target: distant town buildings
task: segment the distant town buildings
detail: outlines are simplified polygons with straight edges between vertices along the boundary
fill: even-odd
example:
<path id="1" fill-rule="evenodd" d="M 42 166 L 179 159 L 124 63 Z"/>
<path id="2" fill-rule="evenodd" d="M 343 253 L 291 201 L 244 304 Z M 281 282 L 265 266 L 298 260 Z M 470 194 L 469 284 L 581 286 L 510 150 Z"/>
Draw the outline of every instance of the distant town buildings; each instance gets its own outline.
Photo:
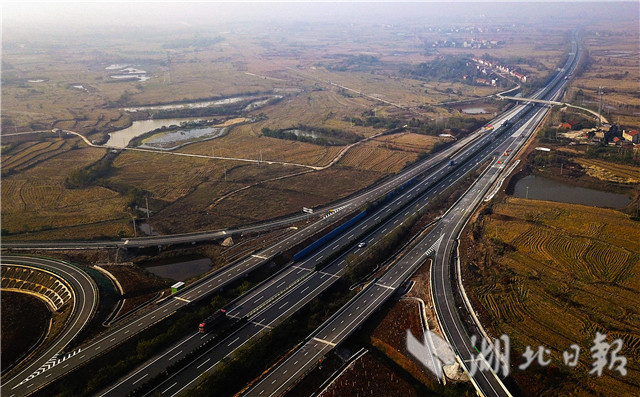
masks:
<path id="1" fill-rule="evenodd" d="M 492 40 L 480 40 L 472 39 L 468 40 L 454 39 L 449 40 L 437 40 L 432 43 L 432 48 L 460 48 L 483 49 L 501 48 L 504 44 L 504 41 Z"/>
<path id="2" fill-rule="evenodd" d="M 506 73 L 516 78 L 525 84 L 527 81 L 527 76 L 515 71 L 513 67 L 502 65 L 481 59 L 473 58 L 471 59 L 476 63 L 479 70 L 482 68 L 482 73 L 487 74 L 487 68 L 491 69 L 495 69 L 501 72 Z"/>

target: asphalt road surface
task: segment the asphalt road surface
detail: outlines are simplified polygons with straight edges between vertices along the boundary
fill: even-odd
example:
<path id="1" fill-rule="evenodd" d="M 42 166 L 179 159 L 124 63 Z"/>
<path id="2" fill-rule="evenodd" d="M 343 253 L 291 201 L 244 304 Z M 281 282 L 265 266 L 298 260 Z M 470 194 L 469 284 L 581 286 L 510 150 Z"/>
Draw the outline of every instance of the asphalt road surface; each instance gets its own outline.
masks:
<path id="1" fill-rule="evenodd" d="M 15 377 L 3 383 L 1 391 L 10 389 L 17 395 L 27 395 L 32 393 L 100 355 L 106 351 L 174 313 L 189 302 L 204 298 L 239 279 L 266 263 L 277 254 L 286 250 L 322 230 L 336 221 L 339 217 L 368 202 L 377 199 L 415 176 L 444 162 L 448 156 L 457 151 L 465 144 L 476 139 L 471 137 L 460 141 L 451 147 L 435 156 L 420 163 L 360 194 L 347 200 L 341 205 L 332 207 L 332 215 L 325 216 L 279 242 L 248 257 L 233 263 L 206 277 L 158 305 L 151 311 L 140 317 L 129 319 L 125 323 L 117 325 L 87 345 L 82 347 L 82 352 L 65 359 L 65 363 L 55 362 L 43 371 L 34 372 L 35 376 L 27 380 Z M 205 237 L 203 232 L 189 235 L 169 236 L 171 242 L 183 242 Z M 71 248 L 86 247 L 83 243 L 77 246 L 75 242 L 66 243 L 47 243 L 58 248 Z M 9 245 L 3 242 L 3 249 Z M 157 238 L 161 241 L 168 241 L 167 239 Z M 251 228 L 240 228 L 245 231 Z M 280 220 L 275 222 L 285 222 Z"/>
<path id="2" fill-rule="evenodd" d="M 43 371 L 49 365 L 60 360 L 64 361 L 67 356 L 58 357 L 57 354 L 67 346 L 85 326 L 91 318 L 98 301 L 98 293 L 96 285 L 88 275 L 77 267 L 59 260 L 21 256 L 10 256 L 4 255 L 1 259 L 2 265 L 24 265 L 42 268 L 50 271 L 58 275 L 70 284 L 74 293 L 74 303 L 72 313 L 63 332 L 44 352 L 34 359 L 8 382 L 3 381 L 2 388 L 0 392 L 3 396 L 11 397 L 25 394 L 29 392 L 28 385 L 32 384 L 30 380 L 39 371 Z"/>
<path id="3" fill-rule="evenodd" d="M 326 353 L 342 342 L 364 322 L 381 304 L 385 302 L 410 275 L 429 257 L 433 257 L 432 273 L 432 294 L 440 322 L 447 337 L 467 371 L 471 362 L 476 360 L 477 352 L 465 327 L 462 323 L 453 295 L 454 290 L 451 258 L 456 240 L 464 224 L 478 204 L 504 171 L 507 162 L 500 157 L 493 159 L 491 165 L 447 213 L 433 230 L 379 279 L 369 285 L 308 338 L 307 342 L 245 393 L 250 396 L 270 396 L 282 394 L 307 372 L 311 370 Z M 516 152 L 533 133 L 547 112 L 547 108 L 539 107 L 510 129 L 511 134 L 499 148 L 498 152 Z M 475 371 L 472 380 L 477 390 L 486 396 L 511 396 L 494 371 Z M 564 73 L 560 73 L 536 96 L 553 99 L 560 95 Z M 573 40 L 572 49 L 574 56 L 570 56 L 565 65 L 565 73 L 572 73 L 579 57 L 577 45 Z M 407 330 L 397 330 L 403 334 Z"/>
<path id="4" fill-rule="evenodd" d="M 174 395 L 193 385 L 201 373 L 211 370 L 224 358 L 253 338 L 284 320 L 332 285 L 342 274 L 346 265 L 345 258 L 350 254 L 357 255 L 370 248 L 417 210 L 427 205 L 433 198 L 464 177 L 468 171 L 477 166 L 480 159 L 491 155 L 501 143 L 489 134 L 484 134 L 472 149 L 460 151 L 454 158 L 457 166 L 442 165 L 436 168 L 426 177 L 401 193 L 393 200 L 325 245 L 309 259 L 294 265 L 272 278 L 269 282 L 245 296 L 233 307 L 226 309 L 229 315 L 237 318 L 248 316 L 249 323 L 196 359 L 178 374 L 166 379 L 148 394 Z M 174 347 L 142 366 L 109 389 L 105 395 L 115 396 L 128 393 L 138 387 L 144 379 L 151 379 L 174 362 L 179 360 L 210 337 L 194 335 L 190 339 L 181 341 L 178 348 Z M 348 245 L 352 248 L 321 271 L 315 271 L 315 266 L 324 259 L 341 250 Z M 504 117 L 510 117 L 521 109 L 517 108 Z M 358 247 L 355 242 L 365 242 L 367 247 Z M 487 145 L 477 152 L 483 144 Z"/>

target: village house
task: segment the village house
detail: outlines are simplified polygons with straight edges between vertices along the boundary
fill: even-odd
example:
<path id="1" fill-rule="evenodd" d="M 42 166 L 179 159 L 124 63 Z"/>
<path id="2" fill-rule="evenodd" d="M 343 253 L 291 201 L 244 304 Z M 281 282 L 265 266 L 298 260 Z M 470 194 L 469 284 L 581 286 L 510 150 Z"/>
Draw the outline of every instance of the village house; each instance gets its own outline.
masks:
<path id="1" fill-rule="evenodd" d="M 631 130 L 629 131 L 623 131 L 622 137 L 626 140 L 635 144 L 640 144 L 640 135 L 638 131 L 636 130 Z"/>

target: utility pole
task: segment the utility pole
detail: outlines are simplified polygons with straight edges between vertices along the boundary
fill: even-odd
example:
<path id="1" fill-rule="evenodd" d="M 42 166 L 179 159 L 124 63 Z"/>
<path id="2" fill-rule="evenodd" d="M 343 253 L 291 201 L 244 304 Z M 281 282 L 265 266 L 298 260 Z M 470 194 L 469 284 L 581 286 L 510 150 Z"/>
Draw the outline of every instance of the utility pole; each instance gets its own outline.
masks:
<path id="1" fill-rule="evenodd" d="M 563 173 L 563 163 L 561 163 L 561 170 L 560 175 L 564 174 Z"/>
<path id="2" fill-rule="evenodd" d="M 224 177 L 226 183 L 227 180 L 227 172 L 226 165 L 224 165 Z"/>
<path id="3" fill-rule="evenodd" d="M 132 217 L 133 228 L 134 232 L 134 237 L 137 237 L 137 233 L 135 219 L 136 218 Z"/>
<path id="4" fill-rule="evenodd" d="M 603 87 L 601 86 L 599 86 L 599 88 L 598 93 L 600 97 L 599 106 L 598 112 L 599 120 L 598 124 L 601 129 L 602 125 L 602 102 L 603 90 L 602 92 Z"/>
<path id="5" fill-rule="evenodd" d="M 526 190 L 526 198 L 528 201 L 529 197 L 529 188 L 527 185 Z"/>
<path id="6" fill-rule="evenodd" d="M 145 196 L 146 209 L 147 219 L 148 221 L 149 217 L 149 213 L 148 198 L 149 197 Z"/>

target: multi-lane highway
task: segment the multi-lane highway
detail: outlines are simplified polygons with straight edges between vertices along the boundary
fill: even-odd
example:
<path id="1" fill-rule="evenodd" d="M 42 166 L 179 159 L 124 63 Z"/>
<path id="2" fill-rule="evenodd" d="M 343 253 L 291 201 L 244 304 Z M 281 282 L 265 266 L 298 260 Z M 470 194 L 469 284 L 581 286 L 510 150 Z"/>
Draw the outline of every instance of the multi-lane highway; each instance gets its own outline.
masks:
<path id="1" fill-rule="evenodd" d="M 453 293 L 455 284 L 451 258 L 457 236 L 477 205 L 505 170 L 505 161 L 500 157 L 493 159 L 491 165 L 472 186 L 441 219 L 437 226 L 398 262 L 381 277 L 370 284 L 308 338 L 307 342 L 249 390 L 246 394 L 252 396 L 272 396 L 281 394 L 307 372 L 330 350 L 343 341 L 393 294 L 402 283 L 430 256 L 435 257 L 432 269 L 432 294 L 441 326 L 466 371 L 469 371 L 469 363 L 476 362 L 477 350 L 460 318 Z M 521 148 L 537 127 L 549 109 L 540 107 L 532 111 L 521 106 L 518 111 L 528 112 L 528 116 L 508 130 L 510 134 L 498 148 L 499 152 L 514 153 Z M 476 371 L 471 378 L 476 388 L 481 394 L 489 396 L 510 396 L 508 391 L 494 372 Z M 564 84 L 560 84 L 564 75 L 560 73 L 536 96 L 553 99 L 559 96 Z M 574 70 L 579 53 L 575 40 L 572 44 L 573 50 L 564 68 L 569 73 Z M 398 330 L 401 334 L 407 330 Z"/>
<path id="2" fill-rule="evenodd" d="M 221 359 L 254 337 L 288 317 L 294 313 L 333 284 L 343 272 L 346 265 L 345 259 L 348 254 L 359 254 L 375 245 L 378 240 L 397 226 L 414 211 L 414 206 L 425 206 L 431 196 L 425 196 L 417 200 L 425 190 L 434 187 L 430 194 L 437 194 L 450 185 L 453 178 L 461 178 L 461 171 L 449 172 L 453 169 L 446 165 L 441 165 L 430 175 L 404 191 L 377 210 L 336 237 L 306 259 L 294 263 L 277 274 L 227 307 L 228 316 L 234 318 L 248 317 L 249 323 L 190 365 L 190 369 L 183 371 L 180 375 L 181 381 L 166 380 L 156 389 L 170 394 L 190 384 L 204 370 L 213 368 Z M 209 339 L 210 335 L 192 335 L 192 337 L 180 342 L 124 378 L 106 391 L 107 395 L 115 396 L 125 394 L 140 386 L 139 380 L 153 377 Z M 353 247 L 320 271 L 314 270 L 328 258 L 349 246 Z M 355 246 L 355 241 L 363 241 L 367 243 L 367 248 Z M 469 155 L 461 153 L 460 158 Z"/>
<path id="3" fill-rule="evenodd" d="M 332 206 L 345 208 L 344 213 L 382 196 L 399 185 L 428 170 L 433 170 L 430 174 L 381 209 L 343 234 L 339 240 L 330 242 L 321 250 L 305 261 L 289 267 L 239 301 L 229 312 L 231 316 L 247 316 L 250 322 L 176 376 L 173 383 L 166 382 L 154 392 L 172 395 L 192 385 L 197 376 L 214 367 L 219 360 L 231 353 L 248 340 L 293 313 L 334 282 L 342 272 L 346 255 L 362 248 L 354 247 L 321 271 L 315 271 L 316 264 L 353 243 L 356 238 L 368 239 L 370 246 L 404 220 L 412 211 L 397 211 L 409 202 L 422 206 L 492 154 L 510 145 L 518 147 L 533 129 L 534 119 L 546 110 L 540 109 L 531 113 L 512 128 L 505 122 L 527 111 L 525 104 L 491 122 L 499 127 L 492 133 L 478 133 L 464 139 L 430 159 L 421 162 L 375 187 Z M 200 299 L 245 275 L 266 262 L 270 258 L 315 234 L 333 221 L 332 217 L 325 217 L 274 245 L 217 272 L 195 284 L 187 290 L 160 304 L 142 317 L 132 319 L 82 349 L 82 353 L 69 358 L 63 366 L 57 365 L 27 381 L 17 377 L 2 385 L 2 392 L 14 389 L 17 396 L 29 394 L 140 331 L 168 316 L 190 301 Z M 428 255 L 446 244 L 433 244 L 443 240 L 432 233 L 418 244 L 423 253 L 414 250 L 375 283 L 366 289 L 373 299 L 354 310 L 359 313 L 364 307 L 374 309 L 392 293 Z M 136 387 L 173 359 L 177 360 L 192 350 L 190 346 L 201 335 L 191 335 L 147 366 L 148 373 L 135 372 L 107 392 L 116 394 Z M 194 234 L 129 241 L 130 246 L 139 246 L 194 241 L 213 238 L 205 233 Z M 344 320 L 348 326 L 337 326 L 326 334 L 320 332 L 318 338 L 325 341 L 338 340 L 324 345 L 330 346 L 351 331 L 350 326 L 358 322 Z M 497 134 L 509 128 L 516 132 L 504 139 L 493 139 Z M 450 167 L 443 164 L 453 155 L 456 165 Z M 484 174 L 498 175 L 503 166 L 495 164 L 495 171 Z M 482 179 L 475 185 L 484 187 L 488 180 Z M 449 224 L 444 218 L 436 230 Z M 447 229 L 438 236 L 452 237 Z M 557 95 L 558 89 L 551 94 L 539 96 L 545 98 Z M 226 230 L 206 233 L 228 233 Z M 364 321 L 366 314 L 356 317 Z M 287 222 L 283 219 L 276 222 Z"/>
<path id="4" fill-rule="evenodd" d="M 255 224 L 224 229 L 158 236 L 139 237 L 117 240 L 65 241 L 3 241 L 2 249 L 15 249 L 19 250 L 34 249 L 56 250 L 68 249 L 137 248 L 190 243 L 206 241 L 215 241 L 233 235 L 262 232 L 309 219 L 309 214 L 303 213 L 297 213 L 283 217 Z M 337 208 L 348 208 L 352 210 L 385 194 L 415 176 L 424 172 L 475 140 L 477 136 L 471 135 L 456 142 L 446 149 L 426 159 L 415 163 L 404 170 L 349 197 L 337 201 L 316 209 L 314 215 L 320 215 L 331 213 Z"/>
<path id="5" fill-rule="evenodd" d="M 311 368 L 330 350 L 343 341 L 390 297 L 405 280 L 430 256 L 434 255 L 447 235 L 445 227 L 464 213 L 459 210 L 467 204 L 464 199 L 471 195 L 483 195 L 477 181 L 458 202 L 440 221 L 430 233 L 419 242 L 397 263 L 381 277 L 369 285 L 344 308 L 310 336 L 307 343 L 249 391 L 248 395 L 277 395 L 286 389 Z M 505 166 L 497 162 L 503 160 L 502 153 L 523 138 L 519 132 L 513 135 L 509 134 L 503 139 L 497 140 L 464 165 L 463 169 L 452 172 L 453 177 L 458 174 L 462 176 L 486 159 L 498 152 L 500 156 L 495 156 L 489 168 L 484 173 L 482 178 L 502 170 Z M 454 180 L 447 179 L 446 183 L 451 184 Z M 402 333 L 407 330 L 397 330 Z"/>
<path id="6" fill-rule="evenodd" d="M 66 374 L 75 368 L 98 356 L 109 349 L 172 314 L 181 307 L 192 301 L 200 299 L 241 278 L 267 262 L 276 255 L 292 247 L 319 232 L 334 222 L 338 217 L 382 196 L 414 177 L 447 161 L 447 157 L 458 151 L 470 142 L 474 141 L 477 137 L 471 136 L 460 141 L 438 154 L 415 165 L 379 184 L 332 207 L 342 209 L 329 216 L 323 217 L 279 242 L 244 259 L 236 262 L 204 278 L 190 287 L 155 307 L 148 313 L 140 317 L 133 318 L 109 331 L 82 349 L 82 353 L 69 358 L 63 365 L 52 365 L 43 372 L 37 371 L 27 378 L 15 377 L 3 383 L 1 391 L 12 390 L 18 395 L 30 394 Z M 153 240 L 153 245 L 162 241 L 182 242 L 206 238 L 203 233 L 163 237 L 157 241 Z M 71 248 L 77 243 L 50 244 L 59 248 Z M 148 237 L 142 245 L 151 244 Z M 8 245 L 3 242 L 3 249 Z"/>
<path id="7" fill-rule="evenodd" d="M 230 316 L 238 318 L 248 316 L 249 323 L 192 362 L 178 374 L 157 385 L 150 394 L 172 395 L 192 385 L 201 373 L 212 369 L 225 357 L 250 340 L 294 313 L 333 284 L 344 271 L 346 264 L 345 258 L 350 254 L 357 255 L 374 246 L 382 237 L 390 232 L 418 209 L 424 207 L 436 196 L 465 176 L 466 172 L 479 163 L 473 157 L 478 155 L 478 149 L 483 157 L 490 155 L 500 143 L 489 133 L 478 139 L 474 148 L 462 150 L 453 158 L 458 166 L 441 165 L 435 168 L 432 173 L 401 193 L 377 211 L 347 230 L 334 240 L 326 243 L 323 248 L 306 260 L 295 264 L 245 296 L 226 310 Z M 141 367 L 107 390 L 105 394 L 114 396 L 124 394 L 135 389 L 146 379 L 151 379 L 173 363 L 181 359 L 210 336 L 194 334 Z M 314 270 L 320 262 L 348 246 L 353 246 L 321 271 Z M 356 240 L 366 242 L 366 248 L 355 245 Z M 517 110 L 503 115 L 503 119 L 512 116 Z"/>
<path id="8" fill-rule="evenodd" d="M 65 329 L 37 358 L 31 359 L 27 366 L 23 367 L 13 378 L 20 381 L 10 383 L 13 387 L 5 388 L 5 383 L 3 379 L 2 395 L 10 397 L 16 395 L 22 395 L 21 385 L 30 384 L 30 377 L 55 361 L 62 360 L 66 357 L 57 357 L 56 354 L 64 349 L 82 330 L 91 318 L 98 302 L 98 293 L 96 285 L 86 273 L 77 267 L 62 261 L 52 259 L 18 256 L 2 256 L 1 260 L 3 265 L 23 265 L 41 268 L 52 272 L 58 275 L 69 283 L 73 292 L 73 308 Z"/>

